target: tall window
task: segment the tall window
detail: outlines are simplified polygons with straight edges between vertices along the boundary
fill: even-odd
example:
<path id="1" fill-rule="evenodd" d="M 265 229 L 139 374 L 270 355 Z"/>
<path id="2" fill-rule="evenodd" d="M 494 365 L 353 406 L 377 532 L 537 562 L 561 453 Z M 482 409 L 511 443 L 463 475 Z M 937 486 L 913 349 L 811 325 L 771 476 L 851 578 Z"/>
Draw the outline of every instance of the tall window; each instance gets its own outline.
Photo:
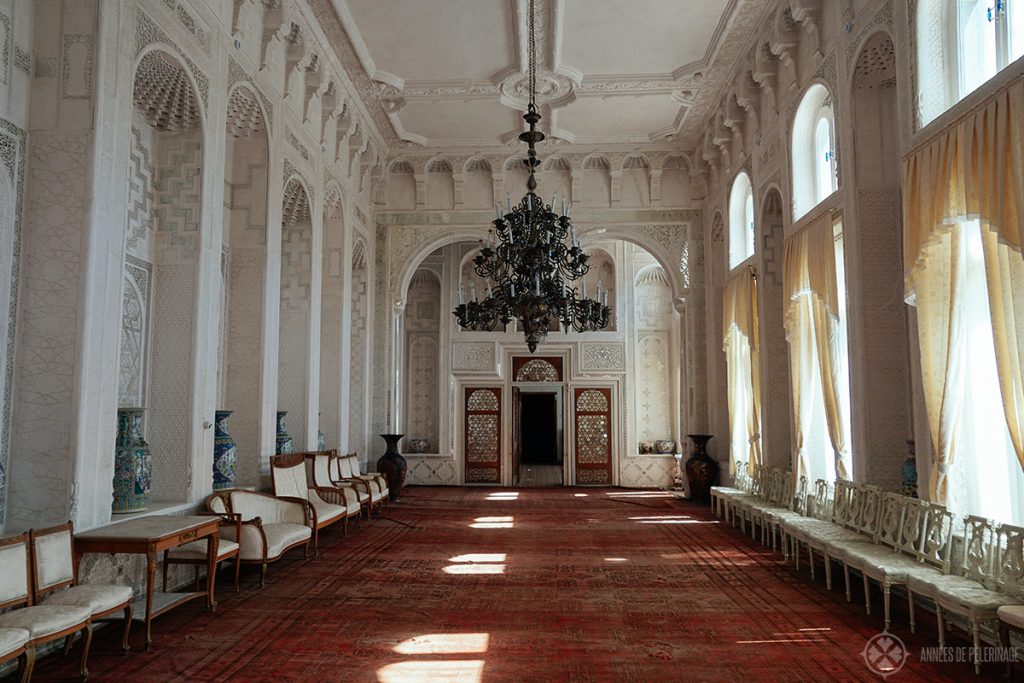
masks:
<path id="1" fill-rule="evenodd" d="M 729 229 L 729 270 L 735 268 L 754 254 L 755 233 L 754 214 L 754 205 L 751 181 L 746 172 L 740 172 L 734 181 L 730 196 Z"/>
<path id="2" fill-rule="evenodd" d="M 828 91 L 822 84 L 813 84 L 806 92 L 796 112 L 793 123 L 792 158 L 794 220 L 800 218 L 838 189 L 838 182 L 835 152 L 835 128 L 832 101 Z"/>
<path id="3" fill-rule="evenodd" d="M 948 507 L 959 512 L 976 514 L 1015 524 L 1024 523 L 1024 473 L 1016 458 L 1005 418 L 998 377 L 980 225 L 977 220 L 960 223 L 960 247 L 956 266 L 962 283 L 952 307 L 962 315 L 962 349 L 965 365 L 961 387 L 961 406 L 954 446 L 957 456 L 948 472 L 949 484 Z M 996 485 L 1006 481 L 1009 485 Z"/>
<path id="4" fill-rule="evenodd" d="M 990 79 L 997 73 L 1024 55 L 1024 0 L 923 0 L 919 5 L 917 20 L 918 66 L 920 77 L 918 85 L 922 124 L 926 124 Z"/>

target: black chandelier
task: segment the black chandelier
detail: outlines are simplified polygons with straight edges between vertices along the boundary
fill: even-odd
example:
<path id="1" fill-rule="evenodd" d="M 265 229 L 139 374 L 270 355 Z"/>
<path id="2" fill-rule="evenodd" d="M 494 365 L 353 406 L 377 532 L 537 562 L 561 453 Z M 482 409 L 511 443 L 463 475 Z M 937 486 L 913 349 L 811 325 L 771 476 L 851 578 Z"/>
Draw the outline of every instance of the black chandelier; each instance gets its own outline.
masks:
<path id="1" fill-rule="evenodd" d="M 546 337 L 552 324 L 560 323 L 567 333 L 571 328 L 579 332 L 601 330 L 609 324 L 611 309 L 608 304 L 608 291 L 599 284 L 594 299 L 588 299 L 584 281 L 579 299 L 576 288 L 568 284 L 583 277 L 589 272 L 589 256 L 583 252 L 569 217 L 571 203 L 563 200 L 561 216 L 556 213 L 557 194 L 546 207 L 536 193 L 535 169 L 541 164 L 534 146 L 546 137 L 536 127 L 541 117 L 535 102 L 536 78 L 534 24 L 534 0 L 529 1 L 529 101 L 524 119 L 530 128 L 518 138 L 528 144 L 528 191 L 516 207 L 509 204 L 507 213 L 503 214 L 500 204 L 496 206 L 496 219 L 473 262 L 476 273 L 487 281 L 488 295 L 480 300 L 472 284 L 471 300 L 465 301 L 465 293 L 460 285 L 459 304 L 453 312 L 460 327 L 476 331 L 493 331 L 500 321 L 504 330 L 513 319 L 520 321 L 531 354 Z"/>

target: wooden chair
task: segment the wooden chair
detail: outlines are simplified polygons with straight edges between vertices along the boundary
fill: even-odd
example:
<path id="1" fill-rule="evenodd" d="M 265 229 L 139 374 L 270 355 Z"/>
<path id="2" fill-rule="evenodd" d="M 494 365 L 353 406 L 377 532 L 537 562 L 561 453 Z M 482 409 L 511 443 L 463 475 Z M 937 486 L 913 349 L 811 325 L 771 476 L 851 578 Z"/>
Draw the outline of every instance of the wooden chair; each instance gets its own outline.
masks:
<path id="1" fill-rule="evenodd" d="M 264 586 L 268 563 L 281 558 L 288 550 L 303 545 L 306 557 L 312 537 L 312 512 L 310 503 L 303 498 L 281 497 L 265 493 L 240 489 L 230 489 L 216 492 L 207 499 L 206 507 L 212 513 L 238 515 L 241 527 L 236 540 L 239 544 L 239 560 L 243 563 L 260 564 L 260 586 Z M 226 529 L 220 533 L 230 536 L 232 530 Z"/>
<path id="2" fill-rule="evenodd" d="M 351 452 L 346 454 L 340 454 L 340 458 L 344 458 L 348 461 L 352 477 L 358 478 L 371 484 L 371 490 L 375 487 L 381 498 L 381 508 L 389 501 L 389 493 L 387 477 L 381 473 L 371 472 L 361 474 L 358 456 L 356 452 Z"/>
<path id="3" fill-rule="evenodd" d="M 1002 606 L 998 608 L 997 614 L 999 621 L 999 632 L 1001 645 L 1008 650 L 1011 646 L 1010 631 L 1024 633 L 1024 605 L 1018 605 L 1014 606 Z M 1012 677 L 1013 659 L 1008 657 L 1006 663 L 1006 677 Z"/>
<path id="4" fill-rule="evenodd" d="M 309 462 L 313 483 L 317 490 L 324 489 L 335 489 L 340 498 L 332 502 L 344 505 L 349 516 L 354 516 L 358 517 L 363 508 L 364 503 L 369 504 L 369 495 L 365 493 L 361 494 L 357 488 L 348 482 L 338 483 L 332 476 L 335 466 L 334 459 L 338 456 L 332 451 L 317 451 L 304 453 L 305 458 Z"/>
<path id="5" fill-rule="evenodd" d="M 381 509 L 385 500 L 383 491 L 387 491 L 386 486 L 382 489 L 379 483 L 373 475 L 363 475 L 359 473 L 358 461 L 354 453 L 339 455 L 335 452 L 332 462 L 333 466 L 331 473 L 332 481 L 337 484 L 350 484 L 358 493 L 360 501 L 366 512 L 367 518 L 375 509 Z"/>
<path id="6" fill-rule="evenodd" d="M 222 518 L 220 537 L 218 541 L 216 564 L 234 558 L 234 580 L 236 593 L 238 593 L 241 563 L 239 558 L 240 546 L 236 539 L 241 537 L 241 518 L 239 514 L 203 512 L 199 515 L 215 515 Z M 168 569 L 171 564 L 192 565 L 194 569 L 195 590 L 199 591 L 200 568 L 207 565 L 207 539 L 202 539 L 163 551 L 163 591 L 167 592 Z"/>
<path id="7" fill-rule="evenodd" d="M 81 631 L 83 635 L 83 647 L 80 665 L 80 674 L 83 679 L 88 677 L 87 661 L 92 637 L 92 627 L 90 610 L 84 607 L 57 605 L 33 605 L 33 575 L 29 533 L 0 540 L 0 609 L 15 608 L 0 615 L 0 629 L 22 629 L 29 632 L 29 637 L 24 646 L 29 654 L 26 663 L 27 670 L 23 675 L 24 681 L 34 665 L 34 652 L 40 645 L 63 638 L 68 638 Z"/>
<path id="8" fill-rule="evenodd" d="M 305 459 L 305 453 L 299 452 L 272 456 L 270 460 L 274 491 L 277 496 L 306 500 L 310 506 L 312 523 L 314 552 L 318 552 L 318 536 L 320 529 L 341 521 L 343 528 L 343 532 L 347 534 L 347 521 L 350 516 L 347 494 L 336 487 L 324 487 L 310 486 L 307 482 Z"/>
<path id="9" fill-rule="evenodd" d="M 36 602 L 45 605 L 80 607 L 89 609 L 92 624 L 119 611 L 124 611 L 124 629 L 122 647 L 126 653 L 129 649 L 128 639 L 132 622 L 133 604 L 133 590 L 131 586 L 107 584 L 79 584 L 73 557 L 73 523 L 70 521 L 64 524 L 40 530 L 30 530 L 33 565 L 33 576 Z"/>
<path id="10" fill-rule="evenodd" d="M 21 628 L 2 628 L 0 632 L 0 666 L 14 659 L 18 658 L 18 669 L 21 673 L 20 680 L 25 683 L 31 678 L 35 657 L 35 650 L 28 645 L 30 638 L 30 632 Z"/>

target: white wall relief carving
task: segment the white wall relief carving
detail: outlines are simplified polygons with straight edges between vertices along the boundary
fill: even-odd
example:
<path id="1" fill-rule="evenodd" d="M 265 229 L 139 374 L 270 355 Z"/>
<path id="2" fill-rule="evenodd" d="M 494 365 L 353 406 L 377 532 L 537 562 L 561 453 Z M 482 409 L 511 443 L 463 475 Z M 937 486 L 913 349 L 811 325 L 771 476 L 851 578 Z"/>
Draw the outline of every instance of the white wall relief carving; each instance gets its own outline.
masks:
<path id="1" fill-rule="evenodd" d="M 625 371 L 625 347 L 623 342 L 600 343 L 594 342 L 581 342 L 580 347 L 581 356 L 580 369 L 584 371 Z"/>
<path id="2" fill-rule="evenodd" d="M 495 359 L 495 348 L 493 342 L 453 342 L 452 347 L 452 372 L 492 373 L 496 372 Z"/>
<path id="3" fill-rule="evenodd" d="M 125 268 L 119 375 L 119 393 L 118 404 L 122 407 L 144 407 L 146 403 L 146 379 L 148 339 L 148 327 L 152 270 L 151 264 L 129 255 L 126 260 Z"/>

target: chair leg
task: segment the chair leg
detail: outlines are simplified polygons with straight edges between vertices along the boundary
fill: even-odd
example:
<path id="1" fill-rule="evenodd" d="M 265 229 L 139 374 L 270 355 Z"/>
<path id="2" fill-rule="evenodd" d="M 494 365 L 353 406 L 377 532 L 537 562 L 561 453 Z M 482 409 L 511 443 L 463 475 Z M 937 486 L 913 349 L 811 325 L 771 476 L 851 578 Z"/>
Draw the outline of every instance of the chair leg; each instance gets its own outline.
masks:
<path id="1" fill-rule="evenodd" d="M 813 547 L 808 540 L 808 560 L 812 582 L 816 577 L 816 573 Z M 826 565 L 826 572 L 828 572 L 828 568 Z"/>
<path id="2" fill-rule="evenodd" d="M 267 563 L 265 560 L 261 563 L 260 578 L 260 588 L 263 588 L 265 585 L 265 579 L 267 571 Z"/>
<path id="3" fill-rule="evenodd" d="M 846 595 L 847 602 L 851 602 L 852 600 L 851 584 L 850 579 L 849 569 L 848 565 L 844 561 L 843 567 L 844 571 L 844 575 Z M 827 554 L 826 556 L 826 562 L 828 561 Z"/>
<path id="4" fill-rule="evenodd" d="M 869 617 L 871 614 L 870 581 L 868 575 L 865 573 L 862 574 L 863 581 L 865 598 L 866 613 Z"/>
<path id="5" fill-rule="evenodd" d="M 129 650 L 129 636 L 133 618 L 133 606 L 131 602 L 129 602 L 124 609 L 125 617 L 125 626 L 122 644 L 122 649 L 126 655 Z"/>
<path id="6" fill-rule="evenodd" d="M 882 586 L 883 590 L 884 623 L 885 627 L 885 631 L 889 631 L 891 623 L 891 585 L 887 582 L 883 582 Z"/>
<path id="7" fill-rule="evenodd" d="M 1011 644 L 1009 630 L 1003 622 L 999 620 L 998 627 L 1000 642 L 1002 647 L 1007 654 L 1005 662 L 1006 668 L 1005 677 L 1009 679 L 1012 678 L 1013 660 L 1013 656 L 1009 654 Z"/>
<path id="8" fill-rule="evenodd" d="M 75 634 L 73 633 L 66 636 L 65 639 L 64 652 L 64 656 L 67 656 L 71 651 Z"/>
<path id="9" fill-rule="evenodd" d="M 980 629 L 980 622 L 972 616 L 971 621 L 972 637 L 973 641 L 972 658 L 974 661 L 974 667 L 976 675 L 980 675 L 981 671 L 981 667 L 980 656 L 981 652 Z"/>
<path id="10" fill-rule="evenodd" d="M 34 647 L 29 647 L 19 658 L 19 669 L 21 673 L 20 683 L 27 683 L 31 679 L 36 658 L 36 651 Z"/>
<path id="11" fill-rule="evenodd" d="M 240 572 L 241 565 L 240 556 L 236 556 L 235 561 L 235 587 L 236 593 L 239 592 Z"/>
<path id="12" fill-rule="evenodd" d="M 200 575 L 199 566 L 197 563 L 194 567 L 194 591 L 199 593 L 200 589 L 200 581 L 199 583 Z"/>
<path id="13" fill-rule="evenodd" d="M 169 553 L 166 549 L 163 553 L 162 572 L 162 588 L 163 592 L 167 592 L 168 570 L 168 557 Z"/>
<path id="14" fill-rule="evenodd" d="M 936 602 L 936 613 L 938 633 L 939 643 L 939 647 L 945 647 L 945 621 L 943 615 L 941 606 Z"/>
<path id="15" fill-rule="evenodd" d="M 908 608 L 910 627 L 911 634 L 916 632 L 915 610 L 914 595 L 908 586 Z"/>
<path id="16" fill-rule="evenodd" d="M 800 545 L 800 540 L 791 536 L 791 542 L 795 547 L 794 559 L 795 563 L 795 568 L 799 573 L 800 565 L 800 556 L 801 552 Z"/>
<path id="17" fill-rule="evenodd" d="M 83 680 L 87 679 L 89 675 L 87 663 L 88 657 L 90 650 L 93 633 L 93 626 L 91 622 L 86 625 L 83 634 L 83 640 L 84 640 L 80 666 L 80 674 Z"/>

